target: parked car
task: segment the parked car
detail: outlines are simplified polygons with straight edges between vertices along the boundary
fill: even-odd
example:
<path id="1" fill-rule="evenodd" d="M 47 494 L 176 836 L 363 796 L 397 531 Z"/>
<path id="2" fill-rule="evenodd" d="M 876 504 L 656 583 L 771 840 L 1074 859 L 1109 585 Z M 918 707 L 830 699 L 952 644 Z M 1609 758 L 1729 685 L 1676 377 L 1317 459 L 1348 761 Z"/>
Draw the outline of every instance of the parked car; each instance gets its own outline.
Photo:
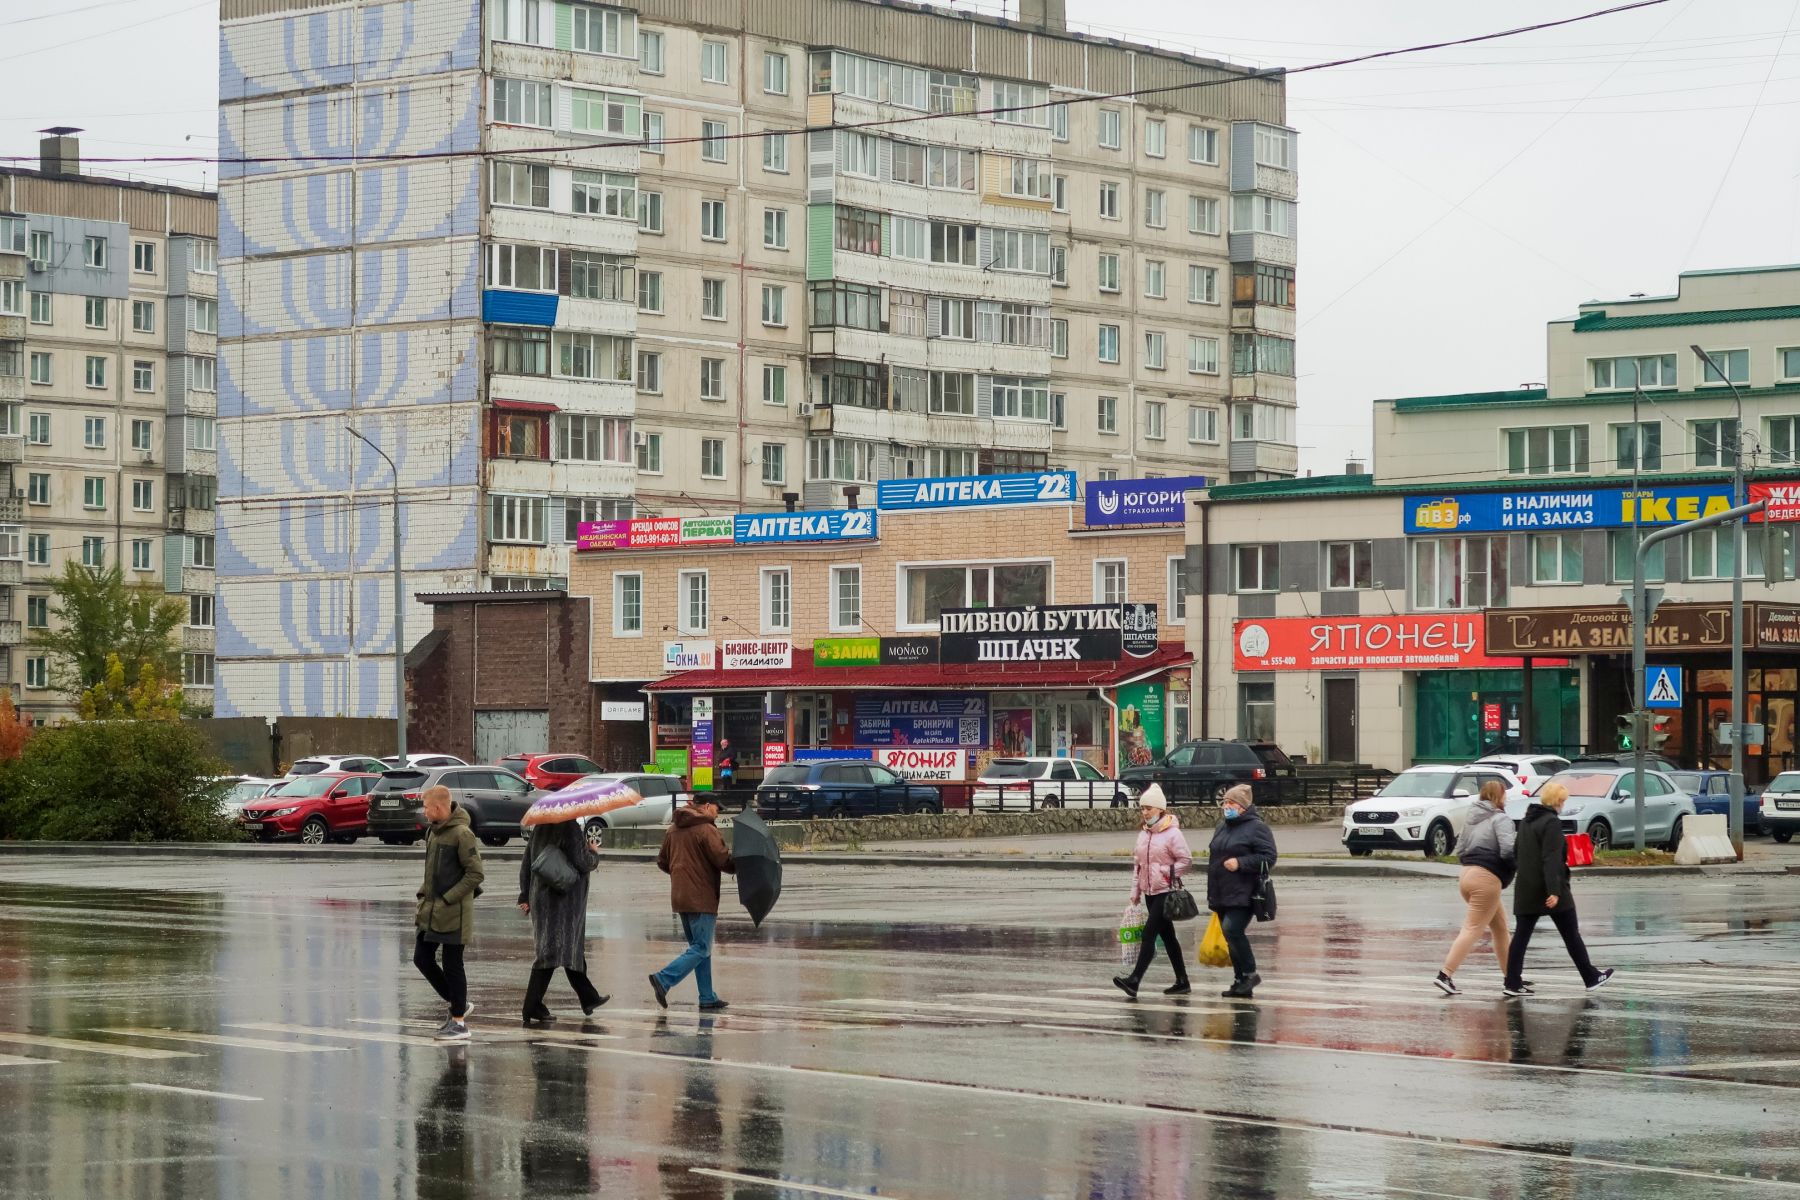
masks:
<path id="1" fill-rule="evenodd" d="M 1729 817 L 1731 772 L 1718 770 L 1670 771 L 1670 778 L 1678 788 L 1694 799 L 1696 813 L 1703 815 L 1720 815 Z M 1744 829 L 1747 836 L 1766 832 L 1761 824 L 1761 796 L 1746 787 L 1744 802 Z"/>
<path id="2" fill-rule="evenodd" d="M 539 791 L 513 773 L 490 766 L 455 766 L 423 768 L 386 769 L 375 784 L 369 802 L 368 831 L 390 845 L 411 844 L 424 837 L 428 824 L 422 812 L 422 793 L 426 788 L 441 784 L 450 790 L 453 801 L 468 811 L 473 832 L 487 845 L 497 847 L 522 834 L 522 816 Z"/>
<path id="3" fill-rule="evenodd" d="M 236 818 L 246 803 L 262 798 L 285 781 L 278 779 L 247 776 L 222 776 L 213 782 L 225 785 L 220 801 L 221 815 Z"/>
<path id="4" fill-rule="evenodd" d="M 1553 755 L 1513 754 L 1487 754 L 1470 764 L 1471 767 L 1490 767 L 1499 769 L 1514 778 L 1521 789 L 1529 796 L 1547 779 L 1570 766 L 1569 760 Z"/>
<path id="5" fill-rule="evenodd" d="M 1428 859 L 1450 855 L 1463 828 L 1469 808 L 1486 782 L 1498 782 L 1511 798 L 1525 795 L 1516 779 L 1499 768 L 1477 764 L 1463 767 L 1448 765 L 1420 765 L 1401 772 L 1372 797 L 1349 804 L 1344 813 L 1342 841 L 1353 856 L 1368 856 L 1378 849 L 1420 850 Z"/>
<path id="6" fill-rule="evenodd" d="M 368 773 L 324 772 L 288 779 L 264 796 L 245 805 L 241 815 L 242 829 L 262 841 L 295 839 L 313 846 L 330 842 L 352 843 L 367 832 L 369 792 L 380 776 Z"/>
<path id="7" fill-rule="evenodd" d="M 1632 789 L 1632 768 L 1583 766 L 1578 763 L 1548 780 L 1565 786 L 1570 794 L 1561 814 L 1564 833 L 1587 833 L 1597 852 L 1615 845 L 1635 844 L 1636 810 Z M 1669 773 L 1645 770 L 1644 823 L 1646 845 L 1663 845 L 1672 850 L 1678 847 L 1685 817 L 1695 814 L 1695 800 L 1676 786 Z M 1516 820 L 1522 818 L 1530 799 L 1522 796 L 1508 802 L 1507 813 Z"/>
<path id="8" fill-rule="evenodd" d="M 582 756 L 562 754 L 521 754 L 505 755 L 496 764 L 523 779 L 533 787 L 554 792 L 584 776 L 603 772 L 599 765 Z"/>
<path id="9" fill-rule="evenodd" d="M 583 781 L 603 780 L 621 783 L 636 790 L 641 798 L 637 803 L 590 819 L 584 825 L 590 846 L 597 850 L 604 844 L 605 831 L 609 828 L 668 826 L 676 809 L 691 802 L 691 796 L 683 791 L 681 776 L 670 774 L 601 773 L 585 777 Z"/>
<path id="10" fill-rule="evenodd" d="M 469 765 L 459 757 L 450 755 L 433 753 L 408 753 L 403 764 L 397 755 L 384 756 L 381 761 L 388 770 L 401 767 L 424 768 L 459 766 Z"/>
<path id="11" fill-rule="evenodd" d="M 1632 751 L 1613 751 L 1609 752 L 1596 752 L 1578 755 L 1570 761 L 1570 768 L 1601 768 L 1622 767 L 1629 768 L 1634 766 L 1634 757 Z M 1644 764 L 1647 769 L 1668 773 L 1684 770 L 1682 766 L 1662 754 L 1646 751 L 1644 755 Z"/>
<path id="12" fill-rule="evenodd" d="M 1765 786 L 1760 798 L 1759 821 L 1761 828 L 1777 842 L 1785 844 L 1791 841 L 1796 831 L 1800 831 L 1800 771 L 1786 771 L 1779 774 Z"/>
<path id="13" fill-rule="evenodd" d="M 1020 809 L 1051 807 L 1123 807 L 1130 802 L 1122 785 L 1110 779 L 1086 760 L 1070 757 L 994 758 L 978 777 L 972 798 L 975 808 Z"/>
<path id="14" fill-rule="evenodd" d="M 1297 776 L 1297 768 L 1291 759 L 1275 743 L 1234 740 L 1193 740 L 1175 747 L 1161 762 L 1145 767 L 1128 767 L 1119 774 L 1131 803 L 1151 781 L 1159 784 L 1170 802 L 1210 802 L 1225 788 L 1238 783 L 1250 783 L 1260 798 L 1269 789 L 1257 786 L 1271 780 Z"/>
<path id="15" fill-rule="evenodd" d="M 873 762 L 836 760 L 819 762 L 794 762 L 770 768 L 756 790 L 754 804 L 757 813 L 766 818 L 854 817 L 902 813 L 942 811 L 942 796 L 936 788 L 922 783 L 910 783 L 887 768 Z"/>
<path id="16" fill-rule="evenodd" d="M 366 772 L 379 773 L 388 767 L 379 759 L 363 755 L 320 755 L 300 759 L 292 763 L 285 776 L 289 779 L 323 773 L 357 773 Z"/>

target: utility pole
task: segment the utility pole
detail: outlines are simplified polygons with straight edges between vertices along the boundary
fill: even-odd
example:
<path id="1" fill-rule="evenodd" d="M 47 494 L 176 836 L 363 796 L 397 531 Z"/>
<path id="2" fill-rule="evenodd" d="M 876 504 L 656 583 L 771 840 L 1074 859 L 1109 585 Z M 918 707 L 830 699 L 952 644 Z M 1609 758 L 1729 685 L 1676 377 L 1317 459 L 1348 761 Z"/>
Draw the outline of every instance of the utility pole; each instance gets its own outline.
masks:
<path id="1" fill-rule="evenodd" d="M 1746 561 L 1745 523 L 1740 519 L 1733 528 L 1734 566 L 1732 581 L 1732 633 L 1731 656 L 1732 690 L 1732 730 L 1729 823 L 1730 835 L 1739 860 L 1743 857 L 1744 825 L 1744 754 L 1745 686 L 1743 590 Z M 1733 507 L 1744 506 L 1745 484 L 1742 449 L 1742 399 L 1736 386 L 1709 353 L 1695 343 L 1691 349 L 1731 391 L 1736 405 L 1732 442 L 1733 468 Z M 1717 448 L 1723 450 L 1722 437 Z"/>
<path id="2" fill-rule="evenodd" d="M 366 444 L 385 460 L 393 476 L 392 497 L 392 533 L 394 608 L 394 647 L 396 726 L 396 750 L 399 768 L 406 765 L 407 746 L 404 667 L 405 650 L 404 637 L 404 591 L 401 549 L 401 533 L 399 479 L 396 465 L 386 452 L 352 426 L 345 425 L 348 432 Z M 350 586 L 354 592 L 354 576 Z"/>

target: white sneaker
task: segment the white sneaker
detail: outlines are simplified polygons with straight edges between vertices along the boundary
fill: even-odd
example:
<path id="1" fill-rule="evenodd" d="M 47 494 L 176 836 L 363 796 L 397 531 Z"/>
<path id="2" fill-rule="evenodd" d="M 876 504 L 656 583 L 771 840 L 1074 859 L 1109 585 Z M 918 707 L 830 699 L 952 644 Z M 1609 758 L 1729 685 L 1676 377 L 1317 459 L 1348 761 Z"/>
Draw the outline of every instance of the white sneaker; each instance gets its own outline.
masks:
<path id="1" fill-rule="evenodd" d="M 464 1022 L 453 1019 L 446 1020 L 444 1025 L 434 1032 L 433 1037 L 436 1042 L 450 1043 L 467 1042 L 471 1040 L 471 1036 L 467 1026 Z"/>

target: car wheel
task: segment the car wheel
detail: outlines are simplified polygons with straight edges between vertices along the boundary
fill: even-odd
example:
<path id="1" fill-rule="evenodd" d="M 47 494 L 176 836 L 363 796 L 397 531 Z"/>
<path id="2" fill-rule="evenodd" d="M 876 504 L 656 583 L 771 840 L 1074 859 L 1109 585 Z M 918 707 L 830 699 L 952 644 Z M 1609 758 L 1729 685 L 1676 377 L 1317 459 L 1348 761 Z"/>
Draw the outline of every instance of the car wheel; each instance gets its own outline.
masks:
<path id="1" fill-rule="evenodd" d="M 1605 820 L 1596 820 L 1590 824 L 1587 831 L 1596 855 L 1611 848 L 1612 831 L 1610 826 Z"/>
<path id="2" fill-rule="evenodd" d="M 846 818 L 847 812 L 843 805 L 832 805 L 826 810 L 824 815 L 827 819 L 838 820 Z"/>
<path id="3" fill-rule="evenodd" d="M 941 804 L 928 800 L 921 800 L 914 805 L 913 812 L 922 815 L 930 815 L 942 812 Z"/>
<path id="4" fill-rule="evenodd" d="M 496 848 L 505 846 L 511 839 L 509 835 L 493 834 L 481 834 L 480 839 L 484 845 Z"/>
<path id="5" fill-rule="evenodd" d="M 1111 803 L 1111 807 L 1116 808 L 1123 808 L 1128 806 L 1128 801 L 1126 797 L 1123 793 L 1116 793 L 1112 799 Z"/>
<path id="6" fill-rule="evenodd" d="M 1450 854 L 1454 844 L 1450 825 L 1440 821 L 1432 824 L 1427 831 L 1423 853 L 1427 858 L 1434 859 L 1446 857 Z"/>
<path id="7" fill-rule="evenodd" d="M 1353 857 L 1370 857 L 1373 853 L 1373 848 L 1347 847 L 1349 854 Z"/>
<path id="8" fill-rule="evenodd" d="M 389 846 L 398 846 L 410 844 L 411 839 L 394 836 L 383 835 L 379 837 L 382 844 Z"/>
<path id="9" fill-rule="evenodd" d="M 1771 830 L 1770 835 L 1774 841 L 1780 844 L 1787 844 L 1793 839 L 1793 832 L 1789 830 Z"/>
<path id="10" fill-rule="evenodd" d="M 1666 849 L 1672 853 L 1679 850 L 1683 833 L 1685 816 L 1678 816 L 1672 827 L 1669 840 L 1666 845 Z"/>
<path id="11" fill-rule="evenodd" d="M 603 848 L 605 831 L 608 824 L 601 818 L 593 818 L 588 821 L 584 829 L 588 845 L 591 851 L 598 852 Z"/>
<path id="12" fill-rule="evenodd" d="M 302 844 L 311 845 L 322 845 L 326 843 L 329 837 L 329 830 L 327 824 L 322 818 L 315 816 L 307 819 L 302 825 L 299 832 L 299 839 Z"/>

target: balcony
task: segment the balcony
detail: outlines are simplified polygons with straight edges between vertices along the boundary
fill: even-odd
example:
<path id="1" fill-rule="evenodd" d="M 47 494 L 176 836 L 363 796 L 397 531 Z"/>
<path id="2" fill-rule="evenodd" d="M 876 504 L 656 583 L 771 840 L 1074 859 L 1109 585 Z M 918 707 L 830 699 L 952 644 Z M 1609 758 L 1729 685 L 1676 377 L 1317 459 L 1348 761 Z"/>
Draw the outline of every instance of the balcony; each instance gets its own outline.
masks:
<path id="1" fill-rule="evenodd" d="M 13 375 L 0 375 L 0 401 L 18 401 L 24 399 L 25 383 L 23 376 Z"/>
<path id="2" fill-rule="evenodd" d="M 543 210 L 494 206 L 488 212 L 491 239 L 497 241 L 580 246 L 587 250 L 614 255 L 632 256 L 636 254 L 638 230 L 636 220 L 550 212 Z M 633 171 L 636 167 L 627 167 L 620 170 Z"/>
<path id="3" fill-rule="evenodd" d="M 816 434 L 830 434 L 851 439 L 919 445 L 927 445 L 928 431 L 927 417 L 921 413 L 866 409 L 850 405 L 820 406 L 809 420 L 808 432 Z"/>
<path id="4" fill-rule="evenodd" d="M 216 450 L 185 447 L 176 444 L 168 447 L 168 460 L 167 469 L 172 473 L 186 473 L 215 476 L 218 474 Z"/>
<path id="5" fill-rule="evenodd" d="M 0 439 L 0 464 L 17 464 L 23 461 L 23 438 L 19 435 L 2 435 Z"/>
<path id="6" fill-rule="evenodd" d="M 607 170 L 636 174 L 642 142 L 633 140 L 597 146 L 607 135 L 587 133 L 560 132 L 538 128 L 489 123 L 485 129 L 491 150 L 499 155 L 522 151 L 529 152 L 533 161 L 584 170 Z M 559 152 L 548 148 L 567 147 Z"/>
<path id="7" fill-rule="evenodd" d="M 588 415 L 632 417 L 637 409 L 635 386 L 629 381 L 595 382 L 544 377 L 494 374 L 488 380 L 489 400 L 515 400 L 556 406 L 560 411 Z"/>
<path id="8" fill-rule="evenodd" d="M 193 534 L 212 534 L 216 531 L 217 515 L 215 510 L 196 508 L 177 508 L 171 510 L 169 516 L 169 531 Z"/>
<path id="9" fill-rule="evenodd" d="M 185 294 L 202 297 L 216 297 L 218 293 L 218 275 L 189 271 L 185 277 Z M 172 290 L 171 294 L 178 294 Z"/>
<path id="10" fill-rule="evenodd" d="M 212 568 L 184 566 L 180 574 L 180 592 L 187 594 L 212 594 L 215 589 L 215 574 Z"/>
<path id="11" fill-rule="evenodd" d="M 1297 329 L 1296 310 L 1270 305 L 1234 305 L 1231 310 L 1231 327 L 1235 330 L 1250 330 L 1294 338 Z"/>
<path id="12" fill-rule="evenodd" d="M 0 497 L 0 522 L 9 523 L 16 523 L 23 520 L 24 508 L 23 497 Z"/>
<path id="13" fill-rule="evenodd" d="M 22 622 L 16 619 L 0 619 L 0 647 L 16 646 L 22 643 L 24 634 Z"/>
<path id="14" fill-rule="evenodd" d="M 559 302 L 555 328 L 630 337 L 636 335 L 637 313 L 635 302 L 609 301 L 562 297 Z"/>
<path id="15" fill-rule="evenodd" d="M 0 558 L 0 586 L 21 585 L 24 578 L 24 564 L 22 559 L 16 558 Z"/>
<path id="16" fill-rule="evenodd" d="M 1272 234 L 1262 233 L 1234 233 L 1228 235 L 1228 258 L 1232 263 L 1259 262 L 1283 266 L 1293 266 L 1296 262 L 1295 239 Z"/>
<path id="17" fill-rule="evenodd" d="M 1298 463 L 1298 450 L 1294 445 L 1264 440 L 1234 438 L 1230 443 L 1228 464 L 1234 480 L 1241 476 L 1253 478 L 1291 477 L 1296 474 Z"/>
<path id="18" fill-rule="evenodd" d="M 181 626 L 180 631 L 181 648 L 184 652 L 203 653 L 213 653 L 215 649 L 215 629 L 208 627 Z"/>
<path id="19" fill-rule="evenodd" d="M 210 686 L 185 685 L 182 690 L 184 703 L 192 708 L 209 709 L 215 702 L 214 688 Z"/>
<path id="20" fill-rule="evenodd" d="M 0 279 L 21 279 L 26 277 L 26 264 L 27 260 L 24 255 L 7 252 L 0 252 Z"/>
<path id="21" fill-rule="evenodd" d="M 495 491 L 561 495 L 623 497 L 632 496 L 636 483 L 635 464 L 625 463 L 493 458 L 488 461 L 489 486 Z"/>
<path id="22" fill-rule="evenodd" d="M 636 58 L 592 54 L 495 40 L 491 44 L 492 74 L 533 79 L 551 79 L 568 81 L 580 86 L 634 90 L 639 87 Z"/>
<path id="23" fill-rule="evenodd" d="M 19 341 L 26 337 L 26 318 L 20 315 L 0 315 L 0 340 Z"/>

